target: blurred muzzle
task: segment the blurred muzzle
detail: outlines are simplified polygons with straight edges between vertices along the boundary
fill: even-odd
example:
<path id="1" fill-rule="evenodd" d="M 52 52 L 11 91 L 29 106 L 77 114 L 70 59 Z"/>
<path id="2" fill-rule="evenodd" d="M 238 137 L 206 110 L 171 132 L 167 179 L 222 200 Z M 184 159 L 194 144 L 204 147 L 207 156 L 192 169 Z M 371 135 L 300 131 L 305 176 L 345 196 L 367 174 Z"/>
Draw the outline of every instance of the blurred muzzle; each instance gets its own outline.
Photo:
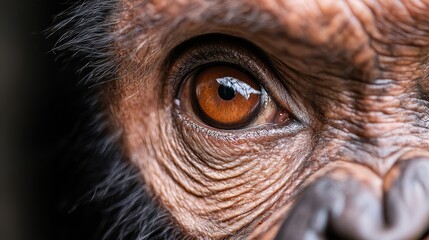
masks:
<path id="1" fill-rule="evenodd" d="M 374 176 L 354 174 L 360 171 L 355 169 L 351 171 L 343 170 L 334 170 L 316 180 L 306 188 L 296 200 L 294 205 L 287 215 L 286 219 L 282 224 L 275 239 L 279 240 L 342 239 L 375 239 L 380 240 L 387 239 L 391 240 L 420 239 L 429 239 L 428 233 L 429 225 L 429 157 L 414 157 L 398 161 L 381 180 L 377 175 L 379 186 L 372 184 Z M 363 167 L 353 163 L 358 168 Z"/>

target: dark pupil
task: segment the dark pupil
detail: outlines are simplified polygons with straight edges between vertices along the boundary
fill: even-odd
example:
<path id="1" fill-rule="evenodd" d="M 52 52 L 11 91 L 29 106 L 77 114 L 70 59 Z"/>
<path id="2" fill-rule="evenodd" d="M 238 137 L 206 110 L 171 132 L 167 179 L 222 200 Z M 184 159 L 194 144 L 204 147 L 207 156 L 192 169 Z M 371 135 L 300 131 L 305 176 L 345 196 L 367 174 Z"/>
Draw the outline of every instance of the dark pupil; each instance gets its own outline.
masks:
<path id="1" fill-rule="evenodd" d="M 218 93 L 220 97 L 224 100 L 230 100 L 234 98 L 236 93 L 234 89 L 233 88 L 222 85 L 220 85 L 218 89 Z"/>

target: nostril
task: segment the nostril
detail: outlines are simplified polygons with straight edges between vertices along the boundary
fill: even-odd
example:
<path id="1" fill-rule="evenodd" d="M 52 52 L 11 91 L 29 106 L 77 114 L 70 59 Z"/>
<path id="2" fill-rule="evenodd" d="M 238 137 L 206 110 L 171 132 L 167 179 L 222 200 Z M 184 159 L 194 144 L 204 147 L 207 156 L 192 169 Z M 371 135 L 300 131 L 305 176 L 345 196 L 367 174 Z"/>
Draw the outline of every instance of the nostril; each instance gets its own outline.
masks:
<path id="1" fill-rule="evenodd" d="M 288 217 L 283 224 L 276 238 L 277 240 L 290 239 L 365 239 L 365 237 L 360 236 L 359 233 L 366 234 L 360 230 L 363 224 L 352 224 L 349 217 L 355 215 L 355 212 L 362 212 L 356 209 L 356 203 L 353 208 L 348 207 L 350 199 L 359 199 L 365 202 L 370 202 L 372 206 L 379 199 L 364 187 L 364 188 L 354 179 L 349 179 L 342 181 L 325 177 L 320 179 L 310 186 L 303 192 L 298 200 L 296 205 L 290 212 Z M 357 221 L 367 222 L 367 219 L 357 217 Z"/>
<path id="2" fill-rule="evenodd" d="M 419 239 L 422 240 L 429 240 L 429 227 L 428 230 L 424 233 L 426 234 L 422 234 L 424 235 Z"/>
<path id="3" fill-rule="evenodd" d="M 349 240 L 349 238 L 345 238 L 344 236 L 340 236 L 335 230 L 330 227 L 328 228 L 327 228 L 324 234 L 324 237 L 321 239 L 326 239 L 330 240 L 328 239 L 343 240 Z"/>

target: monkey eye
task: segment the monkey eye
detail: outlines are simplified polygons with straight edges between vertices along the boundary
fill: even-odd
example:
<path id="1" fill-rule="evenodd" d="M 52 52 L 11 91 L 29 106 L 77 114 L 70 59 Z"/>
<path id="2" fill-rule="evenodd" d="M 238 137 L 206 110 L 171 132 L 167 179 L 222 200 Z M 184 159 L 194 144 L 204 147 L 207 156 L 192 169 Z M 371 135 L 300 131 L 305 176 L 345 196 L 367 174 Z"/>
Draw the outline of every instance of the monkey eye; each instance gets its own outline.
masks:
<path id="1" fill-rule="evenodd" d="M 238 68 L 224 64 L 219 64 L 211 66 L 203 67 L 193 76 L 192 93 L 194 100 L 194 108 L 201 119 L 208 124 L 215 127 L 229 129 L 238 128 L 249 123 L 255 115 L 261 103 L 261 86 L 255 82 L 252 76 Z"/>
<path id="2" fill-rule="evenodd" d="M 183 46 L 179 46 L 179 52 L 175 52 L 169 76 L 171 83 L 176 90 L 176 104 L 180 114 L 184 113 L 203 125 L 219 129 L 233 130 L 253 127 L 268 124 L 282 124 L 290 122 L 292 118 L 291 112 L 286 101 L 280 100 L 280 104 L 272 99 L 270 93 L 281 93 L 285 90 L 279 83 L 261 51 L 251 44 L 238 39 L 215 35 L 210 35 L 185 42 Z"/>

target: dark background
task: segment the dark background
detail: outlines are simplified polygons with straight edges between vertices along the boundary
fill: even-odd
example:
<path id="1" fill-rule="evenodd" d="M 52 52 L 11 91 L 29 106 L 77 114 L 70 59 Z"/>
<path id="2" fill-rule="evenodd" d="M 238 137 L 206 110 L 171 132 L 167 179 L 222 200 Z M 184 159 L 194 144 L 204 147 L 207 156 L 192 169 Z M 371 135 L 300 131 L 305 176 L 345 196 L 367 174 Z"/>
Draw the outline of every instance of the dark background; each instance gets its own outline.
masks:
<path id="1" fill-rule="evenodd" d="M 74 109 L 74 94 L 80 90 L 76 85 L 77 81 L 70 81 L 76 77 L 70 70 L 62 69 L 64 64 L 54 53 L 50 52 L 55 43 L 57 36 L 47 38 L 45 31 L 52 23 L 56 14 L 66 9 L 72 2 L 45 0 L 6 0 L 0 2 L 0 240 L 42 239 L 57 239 L 54 203 L 61 177 L 54 174 L 58 163 L 55 158 L 56 150 L 55 146 L 61 138 L 71 127 L 76 118 L 77 113 Z"/>

